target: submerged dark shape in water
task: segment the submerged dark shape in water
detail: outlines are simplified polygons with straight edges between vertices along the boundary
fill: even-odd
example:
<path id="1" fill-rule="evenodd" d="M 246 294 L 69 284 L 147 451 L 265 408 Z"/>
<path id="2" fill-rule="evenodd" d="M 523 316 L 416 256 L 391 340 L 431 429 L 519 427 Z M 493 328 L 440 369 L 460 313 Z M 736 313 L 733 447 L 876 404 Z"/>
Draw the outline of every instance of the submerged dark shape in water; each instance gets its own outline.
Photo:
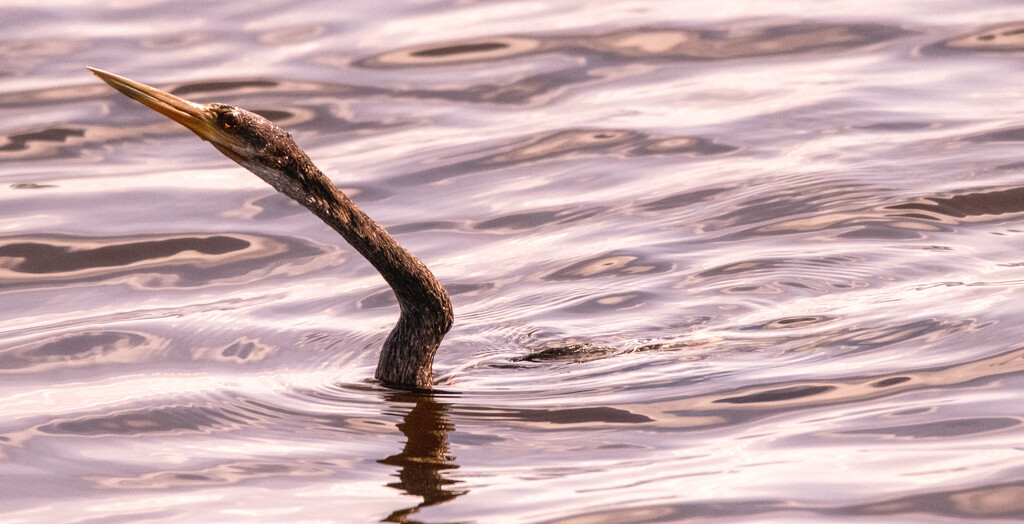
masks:
<path id="1" fill-rule="evenodd" d="M 282 193 L 297 201 L 334 229 L 376 268 L 395 293 L 401 309 L 400 318 L 383 345 L 375 377 L 385 384 L 402 388 L 425 389 L 432 387 L 432 365 L 435 352 L 454 319 L 452 306 L 447 292 L 423 263 L 405 249 L 385 230 L 365 214 L 316 167 L 286 132 L 259 115 L 235 107 L 219 104 L 197 104 L 151 87 L 101 70 L 89 68 L 96 76 L 122 93 L 188 128 L 228 157 L 255 174 Z"/>

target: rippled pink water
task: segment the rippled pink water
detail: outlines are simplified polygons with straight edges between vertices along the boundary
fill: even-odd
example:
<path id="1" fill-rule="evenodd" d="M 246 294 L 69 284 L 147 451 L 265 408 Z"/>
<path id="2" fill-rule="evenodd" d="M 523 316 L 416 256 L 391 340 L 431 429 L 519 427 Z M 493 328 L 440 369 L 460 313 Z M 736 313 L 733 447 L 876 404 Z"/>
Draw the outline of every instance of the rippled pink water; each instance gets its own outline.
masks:
<path id="1" fill-rule="evenodd" d="M 0 522 L 652 522 L 991 521 L 1024 518 L 1024 326 L 1021 299 L 1024 282 L 1024 101 L 1024 10 L 1014 2 L 521 2 L 108 4 L 13 1 L 0 8 L 0 503 Z M 284 126 L 338 185 L 431 267 L 452 293 L 457 319 L 434 364 L 442 383 L 434 396 L 388 390 L 372 381 L 378 350 L 397 313 L 394 299 L 375 271 L 318 220 L 177 125 L 113 91 L 87 73 L 85 65 L 111 70 L 200 102 L 218 101 L 256 110 Z"/>

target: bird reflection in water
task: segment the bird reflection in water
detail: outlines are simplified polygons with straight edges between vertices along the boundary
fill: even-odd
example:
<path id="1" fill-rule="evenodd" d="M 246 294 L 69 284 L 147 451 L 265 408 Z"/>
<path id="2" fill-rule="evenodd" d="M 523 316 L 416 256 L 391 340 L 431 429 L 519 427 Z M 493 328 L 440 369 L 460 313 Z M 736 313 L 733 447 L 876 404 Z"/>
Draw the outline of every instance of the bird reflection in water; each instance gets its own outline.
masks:
<path id="1" fill-rule="evenodd" d="M 403 422 L 396 426 L 406 436 L 406 443 L 401 453 L 382 459 L 379 463 L 398 467 L 398 481 L 387 485 L 416 497 L 422 497 L 423 501 L 415 506 L 395 511 L 382 522 L 410 522 L 409 517 L 424 507 L 438 505 L 452 500 L 469 491 L 446 489 L 460 482 L 443 476 L 443 471 L 459 468 L 450 452 L 447 437 L 454 428 L 448 416 L 449 404 L 437 401 L 431 392 L 393 392 L 385 398 L 390 404 L 412 404 L 411 408 L 404 416 Z"/>

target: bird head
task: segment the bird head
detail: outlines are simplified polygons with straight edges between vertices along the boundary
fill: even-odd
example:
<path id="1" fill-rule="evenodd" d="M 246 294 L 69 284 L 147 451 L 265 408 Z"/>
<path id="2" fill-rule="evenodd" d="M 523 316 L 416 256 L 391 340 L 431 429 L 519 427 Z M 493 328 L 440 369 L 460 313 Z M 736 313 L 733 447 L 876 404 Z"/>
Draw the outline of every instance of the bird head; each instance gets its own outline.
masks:
<path id="1" fill-rule="evenodd" d="M 305 154 L 294 142 L 290 135 L 268 120 L 250 111 L 222 104 L 201 104 L 192 102 L 158 89 L 99 69 L 89 68 L 92 73 L 115 89 L 189 129 L 202 139 L 209 142 L 222 153 L 261 178 L 281 192 L 301 202 L 309 196 L 307 185 L 310 177 L 321 176 Z"/>

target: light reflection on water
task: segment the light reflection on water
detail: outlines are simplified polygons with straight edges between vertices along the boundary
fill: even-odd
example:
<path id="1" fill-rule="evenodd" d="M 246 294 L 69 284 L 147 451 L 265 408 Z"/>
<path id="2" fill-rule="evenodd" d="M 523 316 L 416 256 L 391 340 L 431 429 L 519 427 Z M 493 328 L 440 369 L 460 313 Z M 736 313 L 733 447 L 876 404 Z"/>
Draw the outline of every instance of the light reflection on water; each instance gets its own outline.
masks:
<path id="1" fill-rule="evenodd" d="M 0 488 L 7 522 L 147 521 L 668 522 L 717 518 L 730 521 L 1012 519 L 1023 517 L 1019 393 L 1024 358 L 1019 313 L 1024 196 L 1019 187 L 1024 120 L 1016 71 L 1024 13 L 1005 3 L 882 5 L 794 1 L 714 8 L 652 2 L 615 5 L 490 3 L 324 6 L 222 4 L 194 14 L 160 3 L 140 7 L 3 7 L 0 90 Z M 388 391 L 371 381 L 379 347 L 396 316 L 395 300 L 376 273 L 315 218 L 184 131 L 95 81 L 83 66 L 106 68 L 202 102 L 221 101 L 258 111 L 288 129 L 333 180 L 431 267 L 451 292 L 458 320 L 437 356 L 438 391 L 429 395 Z"/>

